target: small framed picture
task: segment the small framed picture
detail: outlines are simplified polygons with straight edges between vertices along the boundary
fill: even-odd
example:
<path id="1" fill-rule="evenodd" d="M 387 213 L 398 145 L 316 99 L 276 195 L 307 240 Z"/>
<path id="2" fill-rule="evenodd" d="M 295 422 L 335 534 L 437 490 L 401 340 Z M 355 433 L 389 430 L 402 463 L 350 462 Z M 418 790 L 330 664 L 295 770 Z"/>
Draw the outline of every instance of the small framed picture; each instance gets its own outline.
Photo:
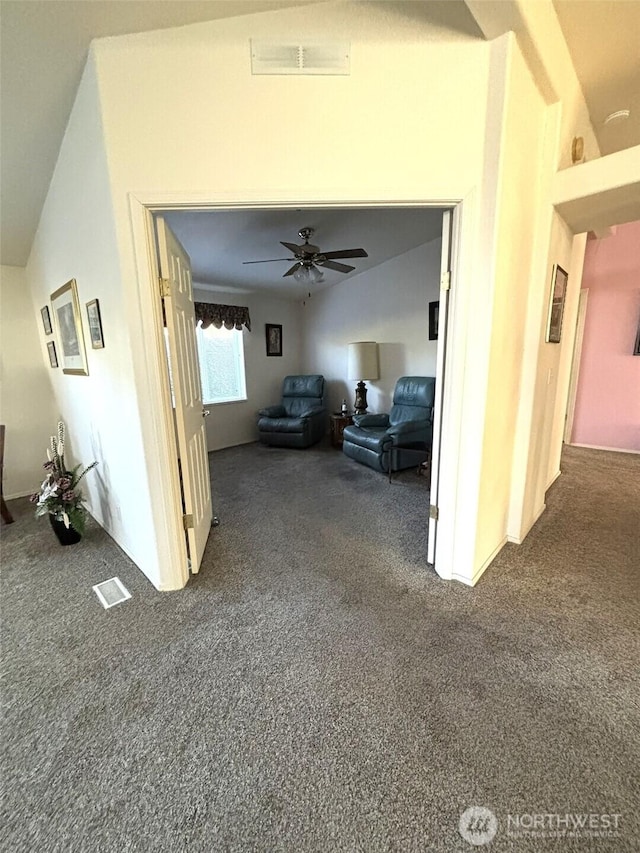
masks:
<path id="1" fill-rule="evenodd" d="M 88 301 L 86 305 L 92 348 L 97 349 L 104 347 L 104 343 L 99 303 L 98 299 Z"/>
<path id="2" fill-rule="evenodd" d="M 429 303 L 429 340 L 438 340 L 439 313 L 439 301 L 433 301 Z"/>
<path id="3" fill-rule="evenodd" d="M 282 356 L 282 325 L 274 324 L 265 324 L 266 334 L 266 356 Z"/>
<path id="4" fill-rule="evenodd" d="M 41 310 L 42 319 L 45 335 L 51 335 L 53 330 L 52 327 L 50 314 L 48 306 L 44 306 Z"/>
<path id="5" fill-rule="evenodd" d="M 58 368 L 59 366 L 56 349 L 54 340 L 47 343 L 48 355 L 49 353 L 50 366 L 53 368 Z"/>
<path id="6" fill-rule="evenodd" d="M 568 280 L 568 273 L 558 265 L 556 263 L 553 268 L 552 282 L 549 307 L 546 341 L 552 343 L 560 343 L 561 337 L 562 323 Z"/>

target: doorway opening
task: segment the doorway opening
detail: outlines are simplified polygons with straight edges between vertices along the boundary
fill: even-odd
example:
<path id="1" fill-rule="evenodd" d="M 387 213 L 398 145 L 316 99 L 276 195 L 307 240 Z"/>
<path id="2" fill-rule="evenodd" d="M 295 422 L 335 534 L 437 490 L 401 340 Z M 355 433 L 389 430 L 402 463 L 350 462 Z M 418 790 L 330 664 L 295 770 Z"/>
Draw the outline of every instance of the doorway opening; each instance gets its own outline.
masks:
<path id="1" fill-rule="evenodd" d="M 168 211 L 165 205 L 140 205 L 138 211 L 139 226 L 144 219 L 147 240 L 152 244 L 149 253 L 151 279 L 152 299 L 161 304 L 161 295 L 154 283 L 155 241 L 153 215 L 160 215 L 164 219 L 170 220 L 173 227 L 181 212 L 191 216 L 212 214 L 227 215 L 240 211 L 275 215 L 276 219 L 284 214 L 297 216 L 298 221 L 315 213 L 327 218 L 333 214 L 362 213 L 373 212 L 379 216 L 381 212 L 403 216 L 410 212 L 414 214 L 429 213 L 433 219 L 438 216 L 439 236 L 427 241 L 428 244 L 438 239 L 437 266 L 434 299 L 428 298 L 425 292 L 423 319 L 423 339 L 428 342 L 429 308 L 428 302 L 440 301 L 440 308 L 439 332 L 437 341 L 431 342 L 432 366 L 424 362 L 422 367 L 412 367 L 408 369 L 393 366 L 389 372 L 388 380 L 391 385 L 401 375 L 412 373 L 419 375 L 435 375 L 437 389 L 434 416 L 435 437 L 434 442 L 434 452 L 431 470 L 431 496 L 438 496 L 441 471 L 440 461 L 443 449 L 449 439 L 449 434 L 443 433 L 443 425 L 448 417 L 444 413 L 447 379 L 445 369 L 449 339 L 447 335 L 451 318 L 455 311 L 455 299 L 451 298 L 450 286 L 455 277 L 453 267 L 459 230 L 460 208 L 454 208 L 451 203 L 397 205 L 392 207 L 364 205 L 355 207 L 344 205 L 301 209 L 293 206 L 263 207 L 200 207 L 196 210 L 191 206 L 174 203 Z M 449 559 L 441 569 L 438 563 L 438 548 L 436 536 L 439 508 L 432 498 L 431 503 L 426 499 L 424 508 L 425 528 L 425 537 L 429 527 L 429 562 L 434 563 L 437 573 L 444 577 L 451 577 Z M 182 516 L 183 497 L 180 490 L 180 477 L 174 475 L 171 479 L 173 487 L 171 490 L 176 516 Z M 172 441 L 168 434 L 164 449 L 168 457 L 173 457 L 173 467 L 177 467 L 176 460 L 179 454 L 175 432 Z M 167 408 L 170 403 L 170 395 L 164 381 L 165 391 L 163 398 L 164 415 L 162 421 L 166 427 L 172 426 L 173 412 L 167 413 Z M 212 293 L 229 292 L 224 282 L 218 283 L 205 282 Z M 397 303 L 400 292 L 396 281 L 389 281 L 388 289 Z M 411 254 L 417 247 L 413 246 L 392 256 L 391 260 L 399 258 L 403 254 Z M 313 295 L 309 301 L 309 290 L 298 303 L 307 302 L 306 309 L 318 295 Z M 182 573 L 183 583 L 188 579 L 188 564 L 186 560 L 181 563 L 187 567 Z M 390 345 L 388 352 L 393 363 L 398 354 L 394 352 L 394 347 Z M 157 320 L 162 316 L 161 305 L 153 310 Z M 343 395 L 343 386 L 338 384 L 336 393 L 341 399 Z M 353 275 L 363 278 L 365 271 L 359 271 Z M 251 380 L 247 375 L 248 395 L 250 392 Z M 414 266 L 420 255 L 419 250 L 413 259 Z M 161 359 L 159 359 L 157 372 L 161 374 Z M 334 408 L 337 404 L 330 400 L 329 409 Z M 260 340 L 259 329 L 254 342 Z M 384 390 L 380 391 L 379 399 L 383 399 Z M 416 352 L 411 353 L 415 365 Z M 190 243 L 182 234 L 184 242 Z M 366 242 L 361 239 L 358 244 Z M 255 425 L 255 414 L 252 421 Z M 158 346 L 158 354 L 162 351 Z M 393 342 L 382 342 L 388 344 Z"/>

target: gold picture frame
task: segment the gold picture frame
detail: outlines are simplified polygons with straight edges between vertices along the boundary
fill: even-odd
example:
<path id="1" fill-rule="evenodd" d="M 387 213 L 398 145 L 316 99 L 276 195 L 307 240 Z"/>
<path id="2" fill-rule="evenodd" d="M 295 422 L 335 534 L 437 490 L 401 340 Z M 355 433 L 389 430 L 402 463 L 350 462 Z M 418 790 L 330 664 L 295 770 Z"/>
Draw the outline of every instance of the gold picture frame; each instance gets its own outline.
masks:
<path id="1" fill-rule="evenodd" d="M 51 304 L 60 347 L 60 359 L 64 373 L 72 375 L 88 375 L 87 361 L 76 279 L 72 279 L 51 294 Z"/>

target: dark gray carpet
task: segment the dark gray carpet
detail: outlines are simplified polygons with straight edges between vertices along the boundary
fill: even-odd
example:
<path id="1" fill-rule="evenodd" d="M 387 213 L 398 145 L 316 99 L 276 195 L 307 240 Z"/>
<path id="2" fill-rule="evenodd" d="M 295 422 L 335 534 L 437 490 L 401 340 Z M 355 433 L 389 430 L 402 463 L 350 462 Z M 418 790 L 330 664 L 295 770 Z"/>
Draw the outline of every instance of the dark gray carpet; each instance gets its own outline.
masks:
<path id="1" fill-rule="evenodd" d="M 563 475 L 550 491 L 547 510 L 522 547 L 507 546 L 475 589 L 441 581 L 425 564 L 428 482 L 407 470 L 392 482 L 325 447 L 300 452 L 249 446 L 211 454 L 216 510 L 223 524 L 213 531 L 201 573 L 182 593 L 157 593 L 102 530 L 92 525 L 80 546 L 59 548 L 45 519 L 34 520 L 27 501 L 11 502 L 16 523 L 3 529 L 2 628 L 4 677 L 3 851 L 27 851 L 471 851 L 458 832 L 459 814 L 472 804 L 495 811 L 500 828 L 488 850 L 637 851 L 640 847 L 639 657 L 640 457 L 569 448 L 563 459 Z M 621 813 L 619 838 L 516 839 L 506 834 L 509 813 Z M 131 601 L 104 612 L 90 586 L 117 573 L 133 594 Z"/>

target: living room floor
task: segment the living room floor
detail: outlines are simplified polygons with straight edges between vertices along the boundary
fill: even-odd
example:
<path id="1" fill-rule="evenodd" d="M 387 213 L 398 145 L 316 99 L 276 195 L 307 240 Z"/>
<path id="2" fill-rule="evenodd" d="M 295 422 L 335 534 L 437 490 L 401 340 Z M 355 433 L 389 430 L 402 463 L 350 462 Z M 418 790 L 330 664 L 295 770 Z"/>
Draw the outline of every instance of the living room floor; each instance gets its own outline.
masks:
<path id="1" fill-rule="evenodd" d="M 640 457 L 566 447 L 562 475 L 548 493 L 547 509 L 522 546 L 506 546 L 474 589 L 440 580 L 426 565 L 427 480 L 408 470 L 388 479 L 324 445 L 301 452 L 249 445 L 210 454 L 215 510 L 222 523 L 213 530 L 201 571 L 180 593 L 158 593 L 105 533 L 93 523 L 81 545 L 61 549 L 26 500 L 10 502 L 16 523 L 2 529 L 2 591 L 5 734 L 3 739 L 4 843 L 10 851 L 458 851 L 474 849 L 459 833 L 460 814 L 473 805 L 491 809 L 498 822 L 490 850 L 637 850 L 640 751 L 639 686 Z M 516 838 L 513 816 L 586 813 L 618 815 L 616 837 Z M 90 586 L 117 574 L 133 595 L 130 600 L 105 612 Z"/>

